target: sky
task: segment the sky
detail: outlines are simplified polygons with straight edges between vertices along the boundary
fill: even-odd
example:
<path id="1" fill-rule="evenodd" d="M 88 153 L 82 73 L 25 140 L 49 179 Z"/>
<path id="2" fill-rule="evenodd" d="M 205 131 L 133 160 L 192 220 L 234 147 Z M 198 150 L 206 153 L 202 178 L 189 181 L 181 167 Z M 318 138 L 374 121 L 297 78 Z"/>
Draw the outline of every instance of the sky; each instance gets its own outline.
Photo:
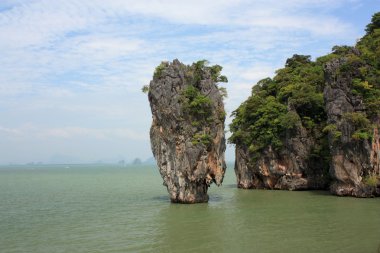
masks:
<path id="1" fill-rule="evenodd" d="M 136 0 L 0 0 L 0 164 L 39 162 L 56 163 L 116 162 L 122 159 L 130 161 L 137 157 L 144 160 L 152 156 L 149 138 L 149 130 L 152 119 L 147 95 L 141 92 L 141 87 L 151 80 L 155 67 L 162 61 L 171 61 L 176 58 L 187 64 L 206 58 L 210 63 L 224 66 L 222 73 L 228 77 L 229 83 L 221 85 L 226 87 L 229 95 L 224 104 L 229 116 L 250 94 L 252 86 L 262 78 L 273 76 L 276 69 L 283 67 L 286 59 L 297 53 L 310 55 L 314 58 L 330 52 L 333 45 L 353 45 L 364 33 L 364 29 L 375 12 L 380 11 L 380 0 L 222 0 L 216 1 Z M 228 145 L 226 153 L 227 160 L 232 161 L 234 157 L 234 146 Z M 232 119 L 228 117 L 226 123 L 227 128 Z"/>

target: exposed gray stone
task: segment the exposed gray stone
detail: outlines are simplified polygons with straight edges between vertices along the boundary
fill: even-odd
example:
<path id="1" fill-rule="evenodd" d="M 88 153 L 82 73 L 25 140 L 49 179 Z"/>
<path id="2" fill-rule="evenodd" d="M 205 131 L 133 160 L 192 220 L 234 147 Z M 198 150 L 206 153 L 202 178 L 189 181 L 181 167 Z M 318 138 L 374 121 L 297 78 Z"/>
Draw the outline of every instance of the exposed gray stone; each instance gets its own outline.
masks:
<path id="1" fill-rule="evenodd" d="M 151 148 L 156 159 L 159 170 L 172 202 L 187 203 L 208 202 L 207 189 L 214 181 L 218 186 L 222 183 L 226 167 L 224 156 L 225 149 L 224 122 L 224 108 L 222 98 L 215 82 L 212 78 L 209 68 L 203 68 L 201 73 L 195 74 L 194 65 L 188 66 L 175 60 L 171 63 L 162 63 L 159 72 L 155 74 L 149 86 L 149 100 L 153 117 L 152 125 L 150 130 Z M 192 84 L 202 95 L 210 99 L 210 114 L 207 119 L 203 119 L 201 124 L 195 124 L 195 120 L 184 107 L 184 99 L 183 92 Z M 197 134 L 207 136 L 210 140 L 209 144 L 197 139 Z M 194 81 L 197 75 L 201 80 Z"/>
<path id="2" fill-rule="evenodd" d="M 341 196 L 369 197 L 377 195 L 375 186 L 372 187 L 364 184 L 363 180 L 365 176 L 377 174 L 376 165 L 377 154 L 379 154 L 380 147 L 376 145 L 370 145 L 370 141 L 365 139 L 353 139 L 352 136 L 355 131 L 355 127 L 344 115 L 357 112 L 364 113 L 365 109 L 361 97 L 352 94 L 350 87 L 352 86 L 352 79 L 359 75 L 359 66 L 352 67 L 350 71 L 339 71 L 342 66 L 347 63 L 347 59 L 343 57 L 342 58 L 334 59 L 325 65 L 325 73 L 326 85 L 324 91 L 324 95 L 326 110 L 328 118 L 328 124 L 334 124 L 339 132 L 341 132 L 341 136 L 337 138 L 332 135 L 334 134 L 329 134 L 329 142 L 331 157 L 330 173 L 334 181 L 330 187 L 331 193 Z M 373 143 L 378 143 L 377 128 L 374 128 L 374 134 Z M 354 53 L 359 54 L 356 50 Z"/>
<path id="3" fill-rule="evenodd" d="M 313 164 L 309 159 L 309 155 L 314 142 L 313 138 L 309 136 L 305 128 L 299 125 L 287 133 L 287 138 L 283 141 L 285 142 L 284 149 L 278 153 L 273 151 L 270 146 L 260 153 L 258 159 L 253 160 L 247 148 L 241 145 L 236 145 L 235 173 L 237 178 L 237 187 L 247 189 L 269 189 L 292 190 L 321 189 L 326 188 L 327 179 L 324 177 L 322 169 L 310 169 L 310 167 L 318 167 L 318 164 Z"/>

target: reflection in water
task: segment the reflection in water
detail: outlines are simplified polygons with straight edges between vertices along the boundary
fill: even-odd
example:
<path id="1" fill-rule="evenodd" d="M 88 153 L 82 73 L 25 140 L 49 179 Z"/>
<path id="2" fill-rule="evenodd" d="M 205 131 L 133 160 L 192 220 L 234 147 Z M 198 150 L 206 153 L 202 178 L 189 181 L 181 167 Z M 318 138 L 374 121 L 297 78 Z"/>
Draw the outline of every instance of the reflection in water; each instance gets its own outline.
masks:
<path id="1" fill-rule="evenodd" d="M 156 236 L 155 243 L 159 252 L 207 252 L 220 251 L 221 245 L 216 242 L 223 241 L 224 237 L 220 230 L 220 226 L 226 218 L 222 211 L 217 212 L 208 204 L 185 205 L 177 204 L 168 204 L 166 208 L 164 208 L 158 213 L 157 218 L 158 233 Z"/>

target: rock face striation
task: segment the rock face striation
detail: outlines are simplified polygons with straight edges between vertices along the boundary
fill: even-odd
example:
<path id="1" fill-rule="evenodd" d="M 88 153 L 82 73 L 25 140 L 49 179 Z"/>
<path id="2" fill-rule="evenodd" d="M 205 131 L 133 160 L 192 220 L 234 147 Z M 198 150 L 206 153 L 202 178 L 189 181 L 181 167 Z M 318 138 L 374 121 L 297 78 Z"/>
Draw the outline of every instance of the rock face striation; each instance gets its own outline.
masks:
<path id="1" fill-rule="evenodd" d="M 257 159 L 253 160 L 247 148 L 243 145 L 236 145 L 235 173 L 237 177 L 237 184 L 238 188 L 249 189 L 266 189 L 291 190 L 324 189 L 327 182 L 321 166 L 309 157 L 315 141 L 307 132 L 305 128 L 299 125 L 293 131 L 289 131 L 284 141 L 286 146 L 279 152 L 274 151 L 270 145 L 262 151 Z"/>
<path id="2" fill-rule="evenodd" d="M 179 203 L 189 203 L 208 202 L 207 189 L 213 182 L 219 186 L 222 182 L 226 168 L 224 156 L 225 148 L 224 124 L 225 114 L 222 96 L 216 82 L 228 81 L 225 77 L 220 75 L 221 67 L 217 65 L 208 67 L 206 61 L 200 61 L 190 66 L 185 65 L 175 59 L 172 63 L 164 62 L 157 67 L 149 87 L 148 95 L 153 119 L 150 131 L 151 148 L 158 165 L 160 173 L 166 186 L 172 202 Z"/>
<path id="3" fill-rule="evenodd" d="M 380 195 L 379 189 L 374 185 L 370 185 L 364 181 L 366 178 L 380 176 L 379 165 L 379 157 L 380 151 L 378 130 L 379 122 L 377 119 L 369 125 L 373 134 L 372 139 L 355 138 L 355 133 L 359 133 L 358 128 L 363 127 L 362 116 L 366 116 L 366 110 L 362 96 L 352 93 L 353 79 L 361 77 L 360 68 L 366 67 L 360 64 L 351 67 L 349 71 L 339 71 L 349 63 L 347 58 L 344 57 L 332 60 L 325 65 L 325 73 L 326 85 L 324 91 L 324 95 L 329 124 L 334 126 L 334 131 L 339 134 L 329 133 L 329 141 L 331 156 L 331 161 L 330 172 L 333 178 L 333 182 L 330 187 L 331 193 L 341 196 L 370 197 Z M 352 48 L 350 54 L 359 56 L 360 52 L 356 49 Z"/>

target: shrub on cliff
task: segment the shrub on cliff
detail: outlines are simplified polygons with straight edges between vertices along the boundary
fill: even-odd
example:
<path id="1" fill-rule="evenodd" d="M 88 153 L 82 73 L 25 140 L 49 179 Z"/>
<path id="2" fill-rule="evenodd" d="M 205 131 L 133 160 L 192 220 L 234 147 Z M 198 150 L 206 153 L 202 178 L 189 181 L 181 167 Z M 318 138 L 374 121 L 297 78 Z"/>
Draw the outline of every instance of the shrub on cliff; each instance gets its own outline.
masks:
<path id="1" fill-rule="evenodd" d="M 211 117 L 212 113 L 211 102 L 210 98 L 203 94 L 200 89 L 202 80 L 203 80 L 211 76 L 211 78 L 215 84 L 222 82 L 228 82 L 227 78 L 221 74 L 222 66 L 218 65 L 208 66 L 208 60 L 201 60 L 192 64 L 189 68 L 187 72 L 185 77 L 187 81 L 188 85 L 182 92 L 182 106 L 183 110 L 192 122 L 193 126 L 197 126 L 201 127 L 207 122 L 224 119 L 220 117 L 220 114 L 225 114 L 224 110 L 218 113 L 218 117 L 214 118 Z M 222 97 L 227 96 L 227 90 L 223 87 L 218 87 L 219 91 Z"/>

